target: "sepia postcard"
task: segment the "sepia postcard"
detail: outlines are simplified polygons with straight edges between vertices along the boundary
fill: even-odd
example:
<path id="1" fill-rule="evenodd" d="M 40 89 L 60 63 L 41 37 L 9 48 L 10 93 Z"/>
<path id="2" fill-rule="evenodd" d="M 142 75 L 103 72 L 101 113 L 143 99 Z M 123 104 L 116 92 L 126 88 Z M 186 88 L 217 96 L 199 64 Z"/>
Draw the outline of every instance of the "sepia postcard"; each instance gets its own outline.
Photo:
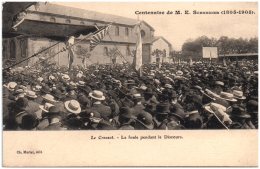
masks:
<path id="1" fill-rule="evenodd" d="M 179 166 L 196 167 L 200 166 L 221 167 L 225 166 L 258 167 L 258 2 L 252 2 L 59 2 L 6 2 L 2 4 L 2 105 L 3 167 L 90 167 Z"/>

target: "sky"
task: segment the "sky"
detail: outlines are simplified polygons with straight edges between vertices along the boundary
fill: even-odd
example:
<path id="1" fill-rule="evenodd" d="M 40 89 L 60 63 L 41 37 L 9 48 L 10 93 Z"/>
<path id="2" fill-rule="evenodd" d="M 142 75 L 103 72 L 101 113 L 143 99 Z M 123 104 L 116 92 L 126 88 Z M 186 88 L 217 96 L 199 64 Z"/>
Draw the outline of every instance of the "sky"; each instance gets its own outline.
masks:
<path id="1" fill-rule="evenodd" d="M 212 37 L 218 38 L 221 36 L 226 36 L 234 38 L 248 38 L 257 37 L 258 33 L 258 10 L 256 2 L 216 2 L 212 3 L 206 2 L 196 2 L 198 3 L 190 2 L 167 2 L 163 3 L 155 2 L 144 2 L 140 3 L 136 2 L 121 3 L 117 2 L 104 2 L 100 3 L 80 2 L 65 2 L 67 3 L 57 2 L 56 4 L 84 9 L 94 11 L 126 17 L 130 18 L 137 19 L 136 11 L 155 11 L 165 12 L 164 16 L 160 14 L 155 15 L 153 14 L 139 15 L 139 19 L 145 21 L 155 29 L 155 36 L 164 36 L 172 45 L 174 50 L 181 50 L 183 43 L 189 39 L 196 39 L 197 37 L 205 35 L 211 38 Z M 198 15 L 193 14 L 193 10 L 202 11 L 215 11 L 219 12 L 227 10 L 237 11 L 246 10 L 251 10 L 256 14 L 216 14 Z M 184 14 L 177 15 L 172 14 L 168 15 L 166 14 L 168 10 L 173 11 L 179 10 Z M 188 9 L 191 14 L 185 16 L 184 11 Z"/>

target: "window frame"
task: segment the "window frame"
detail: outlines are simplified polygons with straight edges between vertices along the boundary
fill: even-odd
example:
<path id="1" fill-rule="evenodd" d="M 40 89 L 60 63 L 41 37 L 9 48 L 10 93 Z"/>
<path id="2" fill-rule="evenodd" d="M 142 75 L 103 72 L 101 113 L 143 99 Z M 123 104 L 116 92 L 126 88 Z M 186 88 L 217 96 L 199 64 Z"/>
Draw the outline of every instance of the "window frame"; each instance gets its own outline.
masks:
<path id="1" fill-rule="evenodd" d="M 120 36 L 120 31 L 119 26 L 116 26 L 115 29 L 115 36 Z"/>
<path id="2" fill-rule="evenodd" d="M 106 45 L 103 50 L 103 54 L 104 56 L 108 56 L 108 47 Z"/>
<path id="3" fill-rule="evenodd" d="M 129 28 L 127 27 L 125 27 L 125 35 L 128 36 L 129 36 Z"/>

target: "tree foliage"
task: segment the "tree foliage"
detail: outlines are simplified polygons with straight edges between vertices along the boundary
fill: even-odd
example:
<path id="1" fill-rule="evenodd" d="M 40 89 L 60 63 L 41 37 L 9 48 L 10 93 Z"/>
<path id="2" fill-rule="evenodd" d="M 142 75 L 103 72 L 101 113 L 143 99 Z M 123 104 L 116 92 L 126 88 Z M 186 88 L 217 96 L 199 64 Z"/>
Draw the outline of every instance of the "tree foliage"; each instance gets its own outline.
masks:
<path id="1" fill-rule="evenodd" d="M 189 39 L 185 42 L 182 47 L 182 57 L 185 58 L 191 58 L 189 57 L 196 58 L 201 58 L 202 56 L 202 47 L 218 47 L 218 53 L 221 54 L 231 54 L 252 53 L 257 53 L 258 51 L 258 39 L 257 37 L 248 39 L 238 38 L 239 39 L 232 38 L 226 37 L 228 36 L 223 36 L 218 39 L 214 38 L 210 38 L 206 36 L 202 36 L 194 40 Z"/>

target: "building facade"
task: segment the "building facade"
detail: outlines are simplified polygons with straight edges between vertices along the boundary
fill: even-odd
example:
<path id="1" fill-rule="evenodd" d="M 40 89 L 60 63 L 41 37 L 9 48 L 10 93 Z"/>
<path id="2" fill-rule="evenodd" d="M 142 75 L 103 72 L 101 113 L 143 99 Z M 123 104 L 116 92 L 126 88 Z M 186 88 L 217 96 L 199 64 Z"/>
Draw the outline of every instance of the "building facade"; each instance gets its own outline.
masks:
<path id="1" fill-rule="evenodd" d="M 136 40 L 136 35 L 135 26 L 138 22 L 137 20 L 123 17 L 84 10 L 46 3 L 37 3 L 37 6 L 35 5 L 30 6 L 26 11 L 25 19 L 22 24 L 18 26 L 18 30 L 24 34 L 22 35 L 10 38 L 3 38 L 3 61 L 17 62 L 38 52 L 58 42 L 58 44 L 46 51 L 22 64 L 23 65 L 32 65 L 38 61 L 40 57 L 47 57 L 55 55 L 51 60 L 56 62 L 59 66 L 68 65 L 68 55 L 67 50 L 56 55 L 55 54 L 65 47 L 65 39 L 72 35 L 76 37 L 76 42 L 81 41 L 72 48 L 75 54 L 73 65 L 82 65 L 84 57 L 86 60 L 86 64 L 90 64 L 97 63 L 101 64 L 108 63 L 120 63 L 127 62 L 132 63 L 134 57 Z M 154 34 L 155 31 L 153 27 L 144 21 L 141 21 L 141 33 L 143 44 L 143 63 L 162 62 L 170 62 L 169 53 L 172 48 L 170 43 L 162 37 L 155 37 Z M 96 30 L 92 28 L 101 28 L 109 24 L 111 24 L 108 35 L 104 37 L 100 44 L 95 47 L 90 53 L 89 49 L 89 38 Z M 156 49 L 166 53 L 163 55 L 151 55 Z M 80 31 L 75 33 L 75 29 Z M 74 33 L 70 34 L 73 29 Z"/>

